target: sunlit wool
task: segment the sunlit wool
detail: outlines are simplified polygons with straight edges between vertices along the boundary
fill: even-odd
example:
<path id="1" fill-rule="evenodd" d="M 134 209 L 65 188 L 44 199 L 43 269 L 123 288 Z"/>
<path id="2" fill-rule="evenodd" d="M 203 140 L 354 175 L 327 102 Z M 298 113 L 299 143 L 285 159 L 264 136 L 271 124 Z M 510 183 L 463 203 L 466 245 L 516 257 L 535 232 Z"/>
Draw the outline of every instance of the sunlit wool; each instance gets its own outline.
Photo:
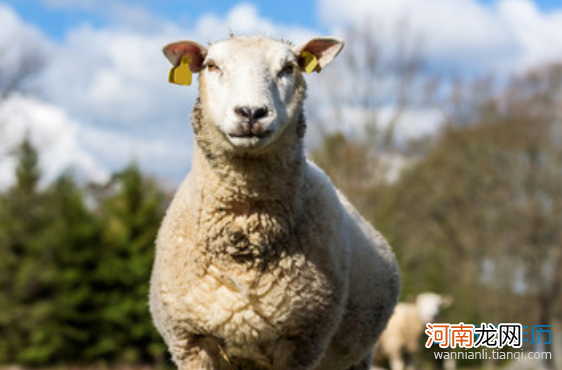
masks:
<path id="1" fill-rule="evenodd" d="M 182 369 L 366 369 L 370 366 L 371 351 L 393 310 L 399 291 L 399 276 L 393 253 L 384 239 L 354 209 L 323 172 L 305 158 L 303 147 L 305 121 L 302 106 L 306 89 L 300 56 L 303 50 L 311 50 L 316 54 L 320 68 L 325 66 L 340 52 L 341 41 L 327 38 L 315 39 L 299 47 L 260 37 L 226 39 L 207 48 L 192 42 L 175 43 L 165 47 L 165 52 L 174 65 L 178 53 L 189 53 L 193 71 L 200 71 L 199 96 L 192 115 L 196 143 L 192 170 L 178 190 L 163 222 L 157 241 L 157 252 L 151 284 L 150 305 L 155 324 L 165 340 L 177 366 Z M 237 135 L 249 123 L 234 110 L 240 106 L 266 107 L 268 113 L 254 122 L 260 135 Z"/>

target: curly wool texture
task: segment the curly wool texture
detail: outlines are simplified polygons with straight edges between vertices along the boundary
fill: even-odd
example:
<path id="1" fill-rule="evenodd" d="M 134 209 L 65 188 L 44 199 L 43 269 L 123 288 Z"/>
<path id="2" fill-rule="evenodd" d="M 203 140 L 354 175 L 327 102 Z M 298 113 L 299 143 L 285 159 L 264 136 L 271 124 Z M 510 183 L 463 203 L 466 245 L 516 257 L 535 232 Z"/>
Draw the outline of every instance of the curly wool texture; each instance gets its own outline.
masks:
<path id="1" fill-rule="evenodd" d="M 206 118 L 212 102 L 206 91 L 204 74 L 200 78 L 200 98 L 194 108 L 192 116 L 196 143 L 192 170 L 177 192 L 162 224 L 157 241 L 157 252 L 151 283 L 150 305 L 155 324 L 168 346 L 174 361 L 180 369 L 368 369 L 371 350 L 391 314 L 399 292 L 399 276 L 394 257 L 386 241 L 360 216 L 320 170 L 305 158 L 302 141 L 305 125 L 302 104 L 307 87 L 300 73 L 295 98 L 301 101 L 299 114 L 275 142 L 257 153 L 233 151 L 218 130 Z"/>

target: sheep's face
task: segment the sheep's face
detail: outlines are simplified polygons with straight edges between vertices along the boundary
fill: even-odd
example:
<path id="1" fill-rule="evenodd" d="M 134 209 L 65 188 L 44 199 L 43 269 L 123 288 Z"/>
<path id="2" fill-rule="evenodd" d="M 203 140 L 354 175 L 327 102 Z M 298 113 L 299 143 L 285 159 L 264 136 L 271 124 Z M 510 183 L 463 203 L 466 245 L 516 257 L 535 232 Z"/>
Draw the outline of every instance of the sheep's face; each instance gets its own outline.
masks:
<path id="1" fill-rule="evenodd" d="M 283 43 L 265 39 L 231 39 L 212 45 L 208 52 L 201 81 L 202 91 L 202 100 L 208 103 L 207 117 L 224 135 L 233 145 L 244 149 L 262 147 L 273 141 L 294 121 L 300 110 L 304 82 L 298 69 L 297 59 L 289 46 Z"/>
<path id="2" fill-rule="evenodd" d="M 416 301 L 416 305 L 419 313 L 423 320 L 427 323 L 434 322 L 437 318 L 442 309 L 449 307 L 452 303 L 452 297 L 448 296 L 443 296 L 433 293 L 423 293 L 417 296 Z"/>
<path id="3" fill-rule="evenodd" d="M 232 147 L 246 150 L 266 147 L 277 140 L 291 125 L 295 125 L 301 113 L 305 84 L 301 70 L 306 67 L 302 53 L 306 51 L 318 61 L 317 72 L 335 57 L 343 45 L 340 40 L 327 38 L 313 39 L 308 43 L 299 47 L 294 47 L 284 42 L 260 37 L 243 37 L 228 39 L 212 45 L 207 49 L 200 45 L 189 41 L 174 43 L 165 47 L 163 51 L 173 64 L 177 65 L 182 55 L 188 55 L 191 61 L 190 65 L 194 72 L 201 72 L 200 83 L 200 97 L 204 111 L 205 125 L 212 125 Z"/>

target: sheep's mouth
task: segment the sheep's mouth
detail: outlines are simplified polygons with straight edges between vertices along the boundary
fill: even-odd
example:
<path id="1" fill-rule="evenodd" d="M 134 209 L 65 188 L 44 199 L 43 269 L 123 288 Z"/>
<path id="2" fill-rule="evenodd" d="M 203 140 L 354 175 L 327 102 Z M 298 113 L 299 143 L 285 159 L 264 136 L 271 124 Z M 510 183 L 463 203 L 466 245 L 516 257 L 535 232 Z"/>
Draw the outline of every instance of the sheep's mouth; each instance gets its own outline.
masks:
<path id="1" fill-rule="evenodd" d="M 253 149 L 262 147 L 266 145 L 270 140 L 272 131 L 266 130 L 268 131 L 260 131 L 259 133 L 247 132 L 240 132 L 228 133 L 227 136 L 230 142 L 236 147 L 244 149 Z"/>
<path id="2" fill-rule="evenodd" d="M 228 131 L 228 136 L 232 138 L 247 139 L 262 139 L 267 137 L 272 132 L 265 127 L 263 123 L 251 120 L 238 122 L 236 126 L 232 131 Z"/>
<path id="3" fill-rule="evenodd" d="M 270 135 L 270 131 L 266 130 L 267 131 L 263 131 L 257 132 L 255 133 L 250 131 L 246 132 L 237 132 L 229 133 L 228 136 L 232 138 L 245 138 L 252 139 L 254 138 L 261 139 L 265 138 Z"/>
<path id="4" fill-rule="evenodd" d="M 275 120 L 269 120 L 265 121 L 261 120 L 240 120 L 233 125 L 230 129 L 223 131 L 223 132 L 232 145 L 235 147 L 243 149 L 257 149 L 266 146 L 273 139 L 276 128 Z"/>

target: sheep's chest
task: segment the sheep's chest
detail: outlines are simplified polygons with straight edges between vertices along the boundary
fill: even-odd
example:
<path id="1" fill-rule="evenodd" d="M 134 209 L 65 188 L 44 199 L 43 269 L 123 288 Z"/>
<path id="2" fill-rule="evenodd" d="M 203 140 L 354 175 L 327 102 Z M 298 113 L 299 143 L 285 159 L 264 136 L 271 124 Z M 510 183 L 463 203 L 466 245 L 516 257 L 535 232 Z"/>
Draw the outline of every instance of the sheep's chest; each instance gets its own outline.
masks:
<path id="1" fill-rule="evenodd" d="M 196 334 L 209 335 L 222 340 L 229 356 L 253 358 L 261 362 L 267 362 L 278 340 L 284 336 L 292 335 L 310 314 L 310 293 L 316 301 L 326 299 L 332 294 L 331 285 L 299 247 L 298 231 L 289 235 L 283 232 L 286 228 L 278 226 L 282 220 L 267 220 L 261 215 L 261 224 L 268 226 L 268 233 L 261 232 L 252 222 L 238 223 L 235 217 L 226 222 L 219 220 L 213 223 L 211 237 L 203 241 L 205 248 L 200 245 L 192 248 L 188 259 L 177 258 L 169 263 L 182 265 L 185 272 L 191 276 L 184 278 L 180 276 L 166 281 L 175 281 L 175 287 L 169 290 L 169 299 L 179 302 L 171 316 L 191 324 Z M 280 232 L 271 233 L 272 229 Z"/>
<path id="2" fill-rule="evenodd" d="M 304 291 L 311 286 L 326 286 L 311 274 L 297 275 L 291 272 L 291 267 L 284 266 L 264 274 L 252 271 L 243 276 L 230 273 L 210 264 L 205 275 L 190 285 L 178 299 L 181 303 L 175 316 L 183 316 L 187 322 L 196 323 L 194 330 L 196 334 L 208 335 L 220 339 L 228 356 L 252 359 L 262 363 L 269 362 L 275 346 L 280 338 L 293 334 L 310 314 L 307 305 L 308 296 Z M 281 265 L 285 264 L 294 265 L 296 261 L 281 261 Z M 305 270 L 309 266 L 303 266 Z"/>
<path id="3" fill-rule="evenodd" d="M 206 317 L 205 329 L 215 333 L 222 333 L 221 337 L 232 338 L 241 337 L 234 341 L 247 342 L 271 339 L 278 336 L 278 324 L 286 320 L 292 303 L 287 298 L 291 293 L 292 288 L 284 277 L 278 280 L 275 276 L 260 274 L 249 270 L 245 276 L 227 272 L 212 265 L 208 267 L 207 272 L 200 280 L 184 297 L 184 302 L 187 310 L 191 311 L 201 307 L 207 315 L 200 315 L 204 312 L 194 312 L 199 317 Z"/>

